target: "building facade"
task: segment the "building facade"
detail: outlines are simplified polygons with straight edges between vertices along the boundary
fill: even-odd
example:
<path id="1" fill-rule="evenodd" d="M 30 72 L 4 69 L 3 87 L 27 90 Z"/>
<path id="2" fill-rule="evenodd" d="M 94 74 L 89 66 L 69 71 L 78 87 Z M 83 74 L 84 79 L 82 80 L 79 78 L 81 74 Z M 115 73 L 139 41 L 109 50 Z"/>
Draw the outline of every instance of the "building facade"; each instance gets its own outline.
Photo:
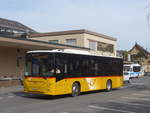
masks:
<path id="1" fill-rule="evenodd" d="M 52 44 L 49 43 L 44 41 L 32 40 L 27 38 L 29 33 L 36 33 L 35 31 L 18 22 L 0 18 L 0 87 L 4 87 L 8 86 L 17 85 L 20 83 L 18 78 L 22 78 L 24 74 L 25 60 L 25 55 L 27 51 L 32 50 L 41 50 L 60 49 L 70 49 L 85 50 L 89 50 L 86 48 L 74 46 L 65 45 L 61 44 L 56 44 L 52 43 Z"/>
<path id="2" fill-rule="evenodd" d="M 129 53 L 131 56 L 131 62 L 140 64 L 141 66 L 142 64 L 142 68 L 143 67 L 145 72 L 150 72 L 150 53 L 145 49 L 143 47 L 136 43 L 133 47 L 129 52 Z"/>
<path id="3" fill-rule="evenodd" d="M 64 44 L 66 45 L 82 47 L 89 48 L 91 53 L 98 54 L 96 55 L 112 56 L 116 56 L 117 39 L 115 38 L 98 33 L 87 30 L 81 29 L 83 30 L 79 30 L 63 31 L 58 32 L 40 33 L 34 33 L 29 36 L 29 38 L 33 40 L 37 40 L 44 41 L 50 43 Z"/>

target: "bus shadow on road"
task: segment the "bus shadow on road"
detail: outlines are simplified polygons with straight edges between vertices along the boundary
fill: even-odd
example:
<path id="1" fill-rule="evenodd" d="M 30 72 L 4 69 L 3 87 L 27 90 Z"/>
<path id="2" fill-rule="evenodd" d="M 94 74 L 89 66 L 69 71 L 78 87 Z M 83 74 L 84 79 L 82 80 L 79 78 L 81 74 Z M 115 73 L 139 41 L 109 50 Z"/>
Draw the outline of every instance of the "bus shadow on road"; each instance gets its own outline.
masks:
<path id="1" fill-rule="evenodd" d="M 13 92 L 13 94 L 19 97 L 30 99 L 35 99 L 48 100 L 53 100 L 65 98 L 71 97 L 71 95 L 57 95 L 55 96 L 49 95 L 35 94 L 33 94 L 25 93 L 21 91 L 19 92 Z"/>
<path id="2" fill-rule="evenodd" d="M 58 95 L 55 96 L 49 95 L 35 94 L 25 93 L 21 91 L 17 91 L 19 92 L 13 92 L 13 94 L 19 97 L 29 99 L 34 99 L 49 100 L 54 100 L 66 98 L 74 98 L 70 95 L 72 94 Z M 99 93 L 104 94 L 105 93 L 109 93 L 104 90 L 97 90 L 97 91 L 83 92 L 81 93 L 79 97 L 81 96 L 88 95 L 94 95 Z M 113 89 L 111 92 L 115 91 L 116 90 L 118 89 Z"/>

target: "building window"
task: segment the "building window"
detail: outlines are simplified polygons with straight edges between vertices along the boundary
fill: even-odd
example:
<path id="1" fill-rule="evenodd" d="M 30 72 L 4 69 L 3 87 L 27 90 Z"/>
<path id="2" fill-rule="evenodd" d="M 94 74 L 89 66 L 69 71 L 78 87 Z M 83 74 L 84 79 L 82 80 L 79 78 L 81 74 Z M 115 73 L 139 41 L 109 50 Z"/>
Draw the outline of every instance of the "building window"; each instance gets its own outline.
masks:
<path id="1" fill-rule="evenodd" d="M 58 40 L 49 40 L 50 43 L 58 43 Z"/>
<path id="2" fill-rule="evenodd" d="M 101 42 L 98 42 L 97 45 L 97 49 L 98 51 L 109 52 L 113 53 L 114 51 L 114 45 Z"/>
<path id="3" fill-rule="evenodd" d="M 92 40 L 89 40 L 89 47 L 91 50 L 95 50 L 96 52 L 97 48 L 97 42 Z"/>
<path id="4" fill-rule="evenodd" d="M 68 45 L 76 46 L 77 44 L 76 43 L 76 39 L 67 39 L 66 42 L 67 46 Z"/>

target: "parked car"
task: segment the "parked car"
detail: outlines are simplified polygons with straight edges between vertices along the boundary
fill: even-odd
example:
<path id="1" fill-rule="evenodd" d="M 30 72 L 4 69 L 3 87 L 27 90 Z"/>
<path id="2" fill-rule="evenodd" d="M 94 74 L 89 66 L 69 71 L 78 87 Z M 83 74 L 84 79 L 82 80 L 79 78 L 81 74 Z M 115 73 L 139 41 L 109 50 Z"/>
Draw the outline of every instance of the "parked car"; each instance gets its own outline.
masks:
<path id="1" fill-rule="evenodd" d="M 125 82 L 129 82 L 130 83 L 132 78 L 137 78 L 143 75 L 144 73 L 143 74 L 143 70 L 141 66 L 142 65 L 136 64 L 124 64 L 123 69 L 123 78 Z"/>

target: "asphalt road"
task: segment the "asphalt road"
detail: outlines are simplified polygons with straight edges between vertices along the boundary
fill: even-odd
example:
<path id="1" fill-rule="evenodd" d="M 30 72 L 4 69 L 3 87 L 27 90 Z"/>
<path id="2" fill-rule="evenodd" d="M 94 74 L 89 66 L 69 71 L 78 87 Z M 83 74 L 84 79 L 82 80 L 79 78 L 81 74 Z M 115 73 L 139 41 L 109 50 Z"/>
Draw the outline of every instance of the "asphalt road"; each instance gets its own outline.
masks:
<path id="1" fill-rule="evenodd" d="M 150 113 L 150 77 L 143 77 L 141 78 L 132 80 L 132 84 L 127 84 L 121 88 L 112 90 L 111 92 L 99 91 L 87 93 L 85 93 L 80 96 L 76 97 L 72 97 L 68 95 L 58 96 L 53 96 L 33 95 L 29 95 L 25 94 L 22 92 L 14 92 L 6 94 L 0 94 L 0 113 Z"/>

